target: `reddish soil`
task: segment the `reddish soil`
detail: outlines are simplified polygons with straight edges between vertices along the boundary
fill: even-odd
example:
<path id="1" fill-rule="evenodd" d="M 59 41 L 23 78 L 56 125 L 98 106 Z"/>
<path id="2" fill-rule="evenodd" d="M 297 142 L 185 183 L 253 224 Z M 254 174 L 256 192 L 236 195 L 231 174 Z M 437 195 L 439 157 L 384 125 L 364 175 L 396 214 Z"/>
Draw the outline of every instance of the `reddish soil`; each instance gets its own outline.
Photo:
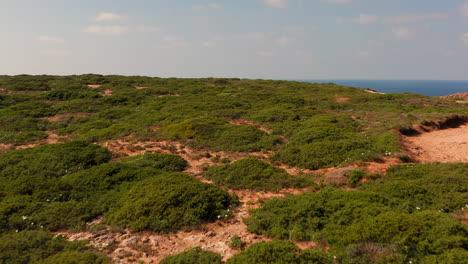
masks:
<path id="1" fill-rule="evenodd" d="M 91 84 L 90 85 L 86 85 L 90 88 L 96 89 L 101 87 L 103 85 Z"/>
<path id="2" fill-rule="evenodd" d="M 334 100 L 338 103 L 344 103 L 349 101 L 351 99 L 348 97 L 339 97 Z"/>
<path id="3" fill-rule="evenodd" d="M 247 120 L 239 119 L 235 119 L 237 120 L 231 120 L 227 121 L 231 124 L 238 125 L 244 125 L 252 127 L 262 131 L 268 134 L 271 134 L 272 132 L 272 130 L 262 126 L 261 125 L 251 121 Z"/>
<path id="4" fill-rule="evenodd" d="M 370 174 L 380 174 L 385 175 L 389 167 L 402 163 L 398 158 L 392 157 L 386 157 L 388 158 L 383 158 L 383 162 L 369 162 L 362 166 L 358 166 L 364 168 L 365 171 Z"/>
<path id="5" fill-rule="evenodd" d="M 40 145 L 62 143 L 66 141 L 67 136 L 61 136 L 57 134 L 53 131 L 46 131 L 45 133 L 47 134 L 47 138 L 37 141 L 33 143 L 23 145 L 5 144 L 1 144 L 0 142 L 0 153 L 2 153 L 15 149 L 24 149 L 36 147 Z"/>
<path id="6" fill-rule="evenodd" d="M 49 121 L 58 121 L 71 118 L 92 117 L 93 113 L 63 113 L 65 114 L 61 114 L 49 117 L 48 117 L 43 118 Z"/>
<path id="7" fill-rule="evenodd" d="M 457 99 L 468 100 L 468 92 L 461 92 L 463 93 L 459 93 L 443 96 L 437 96 L 440 98 L 453 98 Z"/>
<path id="8" fill-rule="evenodd" d="M 108 89 L 104 90 L 104 91 L 102 95 L 103 96 L 111 96 L 112 94 L 112 90 Z"/>
<path id="9" fill-rule="evenodd" d="M 454 99 L 460 99 L 455 102 L 459 103 L 464 104 L 468 103 L 468 92 L 461 92 L 463 93 L 459 93 L 443 96 L 438 96 L 439 98 Z"/>
<path id="10" fill-rule="evenodd" d="M 437 130 L 415 136 L 404 136 L 402 139 L 402 143 L 409 152 L 411 157 L 418 162 L 468 162 L 468 123 L 457 128 L 450 128 L 441 130 Z"/>

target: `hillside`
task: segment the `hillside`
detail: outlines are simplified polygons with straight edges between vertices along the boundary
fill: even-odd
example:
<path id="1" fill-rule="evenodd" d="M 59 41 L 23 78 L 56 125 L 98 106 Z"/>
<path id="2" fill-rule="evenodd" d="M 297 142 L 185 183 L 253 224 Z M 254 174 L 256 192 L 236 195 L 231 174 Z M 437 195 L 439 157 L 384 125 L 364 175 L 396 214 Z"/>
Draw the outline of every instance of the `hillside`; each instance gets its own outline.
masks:
<path id="1" fill-rule="evenodd" d="M 238 79 L 188 79 L 87 75 L 72 76 L 0 76 L 0 263 L 323 263 L 461 263 L 468 258 L 467 198 L 468 174 L 468 105 L 457 97 L 437 98 L 414 94 L 387 94 L 330 84 Z"/>

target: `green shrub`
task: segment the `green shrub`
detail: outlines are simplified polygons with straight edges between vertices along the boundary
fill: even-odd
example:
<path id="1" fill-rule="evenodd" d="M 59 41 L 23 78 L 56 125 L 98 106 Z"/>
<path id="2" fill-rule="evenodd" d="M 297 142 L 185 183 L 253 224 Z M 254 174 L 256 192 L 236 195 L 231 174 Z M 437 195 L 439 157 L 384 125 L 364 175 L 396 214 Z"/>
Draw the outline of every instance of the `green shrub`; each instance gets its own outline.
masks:
<path id="1" fill-rule="evenodd" d="M 377 263 L 399 263 L 402 259 L 418 261 L 424 259 L 435 260 L 454 249 L 462 250 L 466 247 L 468 228 L 447 213 L 460 209 L 466 204 L 467 164 L 420 164 L 418 165 L 404 165 L 392 167 L 385 176 L 374 182 L 370 181 L 359 186 L 360 191 L 351 191 L 326 189 L 316 193 L 310 193 L 279 199 L 273 199 L 251 212 L 251 217 L 245 220 L 250 231 L 279 239 L 326 241 L 339 251 L 348 250 L 343 259 L 343 263 L 372 263 L 377 258 L 381 259 Z"/>
<path id="2" fill-rule="evenodd" d="M 361 169 L 357 169 L 352 171 L 351 172 L 349 176 L 348 174 L 348 182 L 347 184 L 352 187 L 355 187 L 366 175 L 365 171 Z"/>
<path id="3" fill-rule="evenodd" d="M 333 263 L 330 257 L 325 252 L 317 250 L 312 250 L 302 251 L 290 241 L 278 241 L 256 243 L 244 251 L 227 260 L 227 264 L 268 264 L 272 263 L 283 264 L 324 264 Z"/>
<path id="4" fill-rule="evenodd" d="M 54 236 L 53 234 L 41 231 L 25 231 L 23 232 L 7 234 L 1 237 L 0 238 L 0 262 L 7 264 L 49 263 L 91 263 L 84 260 L 93 260 L 93 263 L 110 263 L 103 258 L 93 254 L 85 246 L 83 242 L 68 242 L 63 236 Z M 76 258 L 77 262 L 72 262 L 72 258 Z"/>
<path id="5" fill-rule="evenodd" d="M 58 101 L 64 101 L 76 99 L 91 98 L 98 98 L 102 97 L 98 92 L 94 90 L 84 89 L 66 89 L 68 90 L 62 89 L 58 89 L 56 90 L 52 90 L 42 94 L 42 97 L 47 100 Z"/>
<path id="6" fill-rule="evenodd" d="M 248 126 L 238 126 L 229 124 L 223 121 L 211 120 L 190 120 L 177 124 L 171 125 L 164 127 L 160 130 L 164 138 L 175 140 L 188 140 L 194 146 L 210 147 L 215 150 L 242 151 L 258 151 L 264 149 L 273 149 L 282 142 L 275 136 L 271 136 L 264 132 Z"/>
<path id="7" fill-rule="evenodd" d="M 149 167 L 164 171 L 181 172 L 187 168 L 188 164 L 186 160 L 181 157 L 177 155 L 163 154 L 157 153 L 155 154 L 148 154 L 138 155 L 124 160 L 123 163 L 127 163 L 136 165 L 142 167 Z"/>
<path id="8" fill-rule="evenodd" d="M 226 192 L 212 185 L 200 182 L 191 176 L 179 173 L 167 173 L 152 177 L 133 185 L 131 189 L 122 197 L 118 205 L 114 208 L 106 215 L 105 220 L 108 223 L 120 226 L 132 228 L 136 230 L 150 230 L 158 232 L 171 232 L 187 226 L 195 226 L 200 224 L 205 221 L 211 221 L 217 219 L 219 215 L 224 215 L 226 211 L 233 202 L 231 196 Z"/>
<path id="9" fill-rule="evenodd" d="M 38 264 L 81 264 L 110 264 L 111 262 L 110 260 L 103 256 L 98 255 L 94 253 L 89 252 L 68 251 L 62 252 L 48 258 L 42 261 L 38 262 Z"/>
<path id="10" fill-rule="evenodd" d="M 209 168 L 205 175 L 206 178 L 211 180 L 218 184 L 234 189 L 249 189 L 260 190 L 277 191 L 283 188 L 294 187 L 303 187 L 307 185 L 314 184 L 310 181 L 308 182 L 305 178 L 292 176 L 288 174 L 282 169 L 276 168 L 265 162 L 255 159 L 250 158 L 248 159 L 243 159 L 228 165 L 218 166 L 213 166 Z"/>
<path id="11" fill-rule="evenodd" d="M 405 163 L 409 163 L 413 162 L 413 159 L 407 155 L 399 155 L 398 157 L 400 161 Z"/>
<path id="12" fill-rule="evenodd" d="M 235 249 L 240 249 L 244 248 L 246 244 L 238 235 L 234 235 L 231 239 L 229 245 L 230 248 Z"/>
<path id="13" fill-rule="evenodd" d="M 159 264 L 222 264 L 222 258 L 219 254 L 209 251 L 205 251 L 198 247 L 185 252 L 175 255 L 164 258 Z"/>

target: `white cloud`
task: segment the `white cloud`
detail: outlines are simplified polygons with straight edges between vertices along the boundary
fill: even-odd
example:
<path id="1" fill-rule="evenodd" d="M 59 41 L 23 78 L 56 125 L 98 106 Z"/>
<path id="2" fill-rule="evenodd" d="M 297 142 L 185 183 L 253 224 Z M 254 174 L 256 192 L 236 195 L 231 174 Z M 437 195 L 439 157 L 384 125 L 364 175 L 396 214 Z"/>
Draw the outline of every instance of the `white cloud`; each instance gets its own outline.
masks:
<path id="1" fill-rule="evenodd" d="M 263 51 L 261 51 L 257 53 L 258 56 L 265 57 L 272 57 L 274 54 L 271 52 Z"/>
<path id="2" fill-rule="evenodd" d="M 418 22 L 426 21 L 431 20 L 440 20 L 447 19 L 448 15 L 447 14 L 439 13 L 429 13 L 425 14 L 407 14 L 395 16 L 389 16 L 384 18 L 383 21 L 388 24 L 402 24 Z"/>
<path id="3" fill-rule="evenodd" d="M 350 0 L 322 0 L 320 1 L 329 3 L 338 4 L 344 4 L 349 3 L 352 1 Z"/>
<path id="4" fill-rule="evenodd" d="M 129 27 L 125 26 L 113 25 L 105 26 L 91 25 L 83 29 L 83 32 L 88 33 L 98 34 L 107 35 L 122 35 L 129 32 Z"/>
<path id="5" fill-rule="evenodd" d="M 70 51 L 66 50 L 44 50 L 46 51 L 42 51 L 42 55 L 43 54 L 47 56 L 62 57 L 69 56 L 71 54 Z"/>
<path id="6" fill-rule="evenodd" d="M 163 37 L 163 45 L 161 45 L 161 48 L 172 49 L 170 48 L 175 48 L 188 47 L 189 45 L 189 43 L 184 36 L 168 35 Z"/>
<path id="7" fill-rule="evenodd" d="M 287 0 L 262 0 L 263 3 L 268 6 L 275 8 L 286 8 L 287 6 Z"/>
<path id="8" fill-rule="evenodd" d="M 338 24 L 350 23 L 355 24 L 371 24 L 377 22 L 379 19 L 379 17 L 375 15 L 365 14 L 361 14 L 357 17 L 351 18 L 338 18 L 337 21 Z"/>
<path id="9" fill-rule="evenodd" d="M 219 3 L 209 3 L 211 4 L 203 5 L 193 5 L 192 8 L 195 9 L 218 9 L 222 7 Z"/>
<path id="10" fill-rule="evenodd" d="M 60 44 L 65 42 L 65 39 L 62 37 L 53 36 L 41 35 L 43 36 L 39 36 L 38 40 L 41 41 L 51 43 L 56 43 Z"/>
<path id="11" fill-rule="evenodd" d="M 392 32 L 395 37 L 399 39 L 403 39 L 411 37 L 414 33 L 413 31 L 406 27 L 398 27 L 400 28 L 396 28 L 392 29 Z"/>
<path id="12" fill-rule="evenodd" d="M 218 44 L 224 40 L 224 38 L 220 36 L 215 36 L 217 37 L 213 37 L 210 39 L 201 43 L 202 46 L 208 48 L 214 47 L 218 45 Z"/>
<path id="13" fill-rule="evenodd" d="M 93 19 L 98 22 L 114 21 L 119 20 L 121 20 L 125 17 L 123 15 L 112 13 L 106 12 L 102 12 L 99 14 Z"/>
<path id="14" fill-rule="evenodd" d="M 304 33 L 306 30 L 306 28 L 301 26 L 286 26 L 281 29 L 284 31 L 285 31 L 293 33 Z"/>
<path id="15" fill-rule="evenodd" d="M 136 26 L 136 31 L 143 33 L 148 33 L 159 32 L 161 30 L 160 28 L 156 26 L 141 25 L 137 27 Z"/>
<path id="16" fill-rule="evenodd" d="M 371 54 L 367 51 L 360 51 L 358 54 L 358 56 L 363 57 L 369 57 L 370 55 Z"/>
<path id="17" fill-rule="evenodd" d="M 250 32 L 244 35 L 244 36 L 249 39 L 254 40 L 264 40 L 272 38 L 274 35 L 274 33 L 268 32 Z"/>
<path id="18" fill-rule="evenodd" d="M 298 34 L 303 34 L 307 32 L 311 32 L 319 30 L 317 26 L 306 26 L 308 27 L 300 26 L 284 26 L 286 27 L 282 27 L 281 30 L 286 32 Z"/>
<path id="19" fill-rule="evenodd" d="M 280 38 L 276 39 L 276 42 L 279 46 L 284 47 L 289 46 L 293 44 L 294 44 L 295 40 L 295 39 L 283 36 L 284 37 L 278 37 Z"/>
<path id="20" fill-rule="evenodd" d="M 461 6 L 459 7 L 459 11 L 463 16 L 467 16 L 468 18 L 468 2 L 466 2 Z"/>
<path id="21" fill-rule="evenodd" d="M 461 37 L 461 39 L 464 43 L 464 44 L 468 45 L 468 33 L 464 33 Z"/>

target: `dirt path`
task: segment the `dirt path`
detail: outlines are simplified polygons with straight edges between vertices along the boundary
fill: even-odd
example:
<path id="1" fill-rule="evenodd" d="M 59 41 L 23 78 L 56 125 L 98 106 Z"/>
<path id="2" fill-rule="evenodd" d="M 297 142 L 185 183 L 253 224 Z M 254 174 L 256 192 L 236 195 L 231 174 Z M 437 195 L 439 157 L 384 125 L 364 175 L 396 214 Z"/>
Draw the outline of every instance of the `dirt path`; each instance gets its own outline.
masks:
<path id="1" fill-rule="evenodd" d="M 410 153 L 411 157 L 418 162 L 468 162 L 468 123 L 457 128 L 452 128 L 423 133 L 421 135 L 409 137 L 410 136 L 403 137 L 402 142 L 405 147 Z"/>
<path id="2" fill-rule="evenodd" d="M 256 123 L 248 120 L 240 119 L 237 119 L 233 120 L 229 120 L 227 121 L 231 124 L 238 125 L 244 125 L 252 127 L 262 131 L 268 134 L 272 134 L 272 130 L 262 126 L 262 125 Z"/>

